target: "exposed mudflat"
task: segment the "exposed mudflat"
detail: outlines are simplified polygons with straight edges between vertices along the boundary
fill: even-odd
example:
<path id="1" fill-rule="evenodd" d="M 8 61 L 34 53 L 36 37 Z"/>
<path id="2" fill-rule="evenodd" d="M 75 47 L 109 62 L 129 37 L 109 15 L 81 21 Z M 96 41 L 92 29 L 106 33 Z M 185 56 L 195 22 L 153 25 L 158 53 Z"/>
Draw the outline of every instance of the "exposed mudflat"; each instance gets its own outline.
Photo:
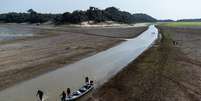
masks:
<path id="1" fill-rule="evenodd" d="M 196 28 L 196 30 L 189 28 L 188 29 L 184 28 L 178 28 L 160 27 L 161 33 L 163 33 L 163 39 L 142 55 L 136 60 L 129 65 L 123 70 L 115 76 L 108 82 L 101 87 L 96 90 L 87 97 L 80 100 L 95 101 L 201 101 L 201 49 L 201 29 Z"/>
<path id="2" fill-rule="evenodd" d="M 37 76 L 64 66 L 65 65 L 79 60 L 87 56 L 93 55 L 99 52 L 109 48 L 123 41 L 124 39 L 134 37 L 146 30 L 146 27 L 120 28 L 81 28 L 57 27 L 51 26 L 53 27 L 38 26 L 28 25 L 9 24 L 5 25 L 0 25 L 12 29 L 12 28 L 19 29 L 31 31 L 33 35 L 34 34 L 39 35 L 28 38 L 24 37 L 19 39 L 11 40 L 0 43 L 0 84 L 0 90 L 11 86 L 17 83 Z"/>

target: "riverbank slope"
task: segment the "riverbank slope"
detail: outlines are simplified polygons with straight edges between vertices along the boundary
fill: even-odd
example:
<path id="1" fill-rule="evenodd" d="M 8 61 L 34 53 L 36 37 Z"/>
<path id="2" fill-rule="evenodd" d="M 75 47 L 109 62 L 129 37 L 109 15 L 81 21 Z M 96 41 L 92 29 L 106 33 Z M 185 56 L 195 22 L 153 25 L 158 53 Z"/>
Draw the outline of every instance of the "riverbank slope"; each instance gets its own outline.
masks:
<path id="1" fill-rule="evenodd" d="M 201 97 L 201 68 L 200 70 L 201 64 L 201 53 L 200 49 L 201 37 L 200 30 L 189 29 L 183 28 L 179 28 L 159 27 L 161 34 L 162 32 L 163 39 L 158 42 L 151 48 L 143 54 L 136 60 L 131 63 L 123 70 L 106 83 L 101 87 L 94 91 L 89 98 L 84 100 L 91 101 L 200 101 Z"/>

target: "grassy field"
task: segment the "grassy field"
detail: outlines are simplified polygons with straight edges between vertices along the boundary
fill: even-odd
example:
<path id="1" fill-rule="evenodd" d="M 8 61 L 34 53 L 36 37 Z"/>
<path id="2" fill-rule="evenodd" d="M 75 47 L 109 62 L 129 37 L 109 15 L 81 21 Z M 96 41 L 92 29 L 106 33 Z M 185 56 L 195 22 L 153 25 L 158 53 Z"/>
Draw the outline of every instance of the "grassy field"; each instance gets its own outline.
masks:
<path id="1" fill-rule="evenodd" d="M 159 24 L 162 26 L 175 27 L 201 27 L 201 22 L 168 22 L 170 23 L 165 23 Z"/>

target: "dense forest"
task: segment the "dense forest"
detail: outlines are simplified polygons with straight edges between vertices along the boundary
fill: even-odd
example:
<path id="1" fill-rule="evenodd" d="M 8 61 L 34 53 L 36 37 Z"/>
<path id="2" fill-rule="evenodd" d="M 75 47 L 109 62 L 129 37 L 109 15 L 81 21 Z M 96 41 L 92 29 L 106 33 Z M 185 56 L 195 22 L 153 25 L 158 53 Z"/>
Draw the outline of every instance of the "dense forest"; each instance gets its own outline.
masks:
<path id="1" fill-rule="evenodd" d="M 201 19 L 182 19 L 180 20 L 176 20 L 179 22 L 201 22 Z"/>
<path id="2" fill-rule="evenodd" d="M 0 22 L 11 23 L 43 23 L 49 21 L 50 21 L 56 24 L 63 24 L 70 23 L 77 24 L 86 21 L 93 21 L 97 23 L 107 21 L 112 21 L 122 23 L 128 23 L 145 22 L 154 22 L 158 21 L 154 18 L 148 15 L 144 14 L 132 14 L 128 12 L 122 11 L 114 7 L 109 7 L 105 9 L 102 10 L 95 7 L 90 7 L 89 9 L 84 11 L 82 10 L 78 10 L 71 12 L 66 12 L 62 14 L 45 14 L 39 13 L 30 8 L 27 12 L 28 13 L 18 13 L 12 12 L 10 13 L 0 14 Z"/>
<path id="3" fill-rule="evenodd" d="M 163 20 L 158 20 L 158 22 L 173 22 L 175 21 L 170 19 L 167 19 Z"/>

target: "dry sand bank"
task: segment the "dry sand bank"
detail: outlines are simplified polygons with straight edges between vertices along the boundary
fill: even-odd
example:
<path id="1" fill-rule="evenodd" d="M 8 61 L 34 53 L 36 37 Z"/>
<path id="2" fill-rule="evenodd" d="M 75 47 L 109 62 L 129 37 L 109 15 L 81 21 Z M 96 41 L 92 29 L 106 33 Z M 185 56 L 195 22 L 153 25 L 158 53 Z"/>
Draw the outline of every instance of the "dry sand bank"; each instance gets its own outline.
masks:
<path id="1" fill-rule="evenodd" d="M 84 100 L 91 101 L 200 101 L 201 97 L 201 53 L 201 29 L 197 31 L 193 29 L 170 28 L 166 27 L 160 27 L 161 33 L 163 33 L 163 39 L 142 55 L 136 60 L 130 64 L 123 70 L 114 77 L 108 82 L 98 89 L 93 92 L 89 97 L 84 98 Z"/>
<path id="2" fill-rule="evenodd" d="M 15 28 L 25 30 L 30 30 L 34 33 L 36 33 L 43 37 L 38 37 L 28 38 L 6 42 L 0 45 L 0 88 L 1 90 L 5 88 L 9 87 L 19 82 L 29 79 L 56 69 L 62 67 L 67 64 L 77 61 L 87 56 L 93 55 L 99 52 L 109 48 L 123 41 L 123 39 L 133 37 L 138 35 L 146 29 L 146 27 L 132 28 L 85 28 L 87 29 L 79 28 L 73 28 L 59 27 L 53 28 L 37 27 L 30 25 L 25 25 L 9 24 L 7 25 L 2 25 L 11 28 Z"/>

